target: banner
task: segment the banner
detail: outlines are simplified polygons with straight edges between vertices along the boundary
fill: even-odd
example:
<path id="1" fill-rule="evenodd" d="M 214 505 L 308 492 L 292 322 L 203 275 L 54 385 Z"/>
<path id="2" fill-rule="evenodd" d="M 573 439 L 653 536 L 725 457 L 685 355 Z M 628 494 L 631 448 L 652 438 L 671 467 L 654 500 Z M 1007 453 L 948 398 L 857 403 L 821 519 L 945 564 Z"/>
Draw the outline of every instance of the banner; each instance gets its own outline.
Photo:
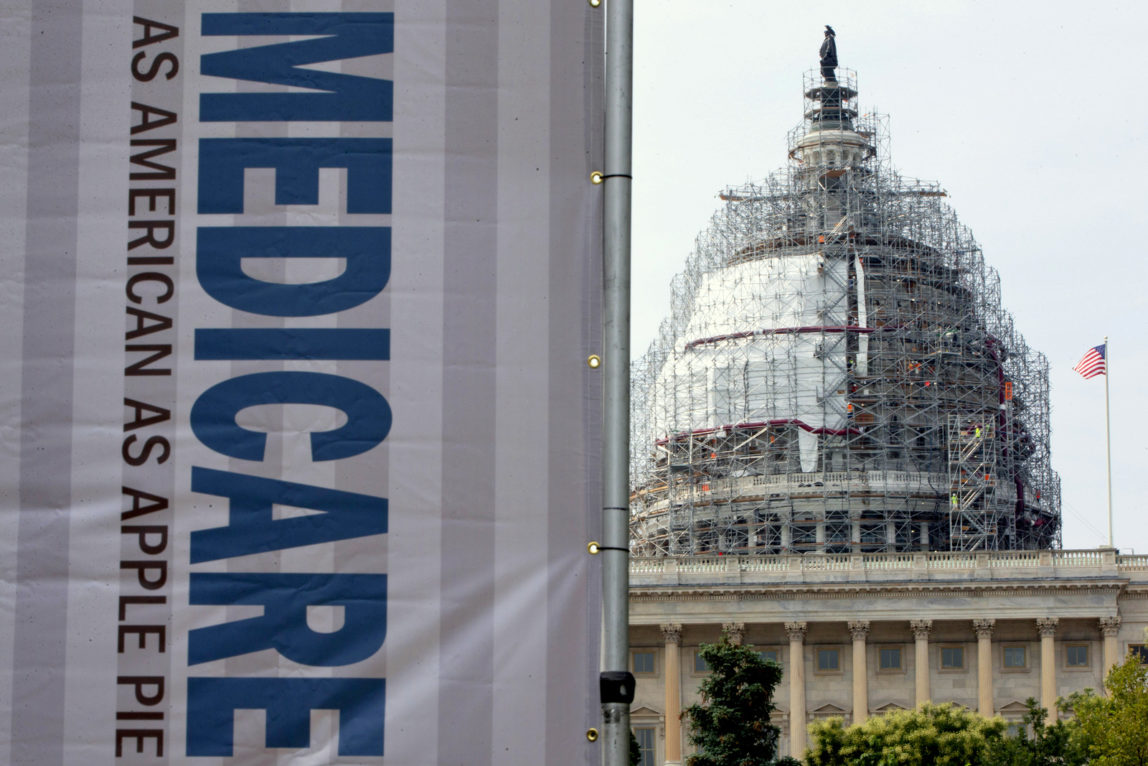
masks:
<path id="1" fill-rule="evenodd" d="M 13 764 L 529 764 L 598 762 L 586 729 L 596 725 L 600 583 L 585 544 L 596 536 L 600 503 L 598 373 L 585 362 L 600 347 L 600 189 L 588 181 L 601 160 L 601 10 L 561 0 L 194 2 L 9 3 L 2 35 L 0 242 L 3 332 L 0 576 L 0 759 Z"/>

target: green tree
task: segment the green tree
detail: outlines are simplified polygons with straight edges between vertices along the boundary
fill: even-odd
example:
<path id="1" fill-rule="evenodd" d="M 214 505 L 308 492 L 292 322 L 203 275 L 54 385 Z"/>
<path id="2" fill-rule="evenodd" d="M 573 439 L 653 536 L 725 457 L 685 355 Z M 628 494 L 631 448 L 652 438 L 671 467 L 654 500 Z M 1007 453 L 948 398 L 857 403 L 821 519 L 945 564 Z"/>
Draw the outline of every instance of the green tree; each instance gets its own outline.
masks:
<path id="1" fill-rule="evenodd" d="M 991 766 L 994 749 L 1002 743 L 1005 724 L 1000 718 L 988 719 L 954 704 L 931 705 L 927 704 L 915 710 L 898 711 L 868 719 L 864 723 L 846 728 L 838 717 L 813 724 L 810 728 L 812 744 L 806 758 L 807 766 Z"/>
<path id="2" fill-rule="evenodd" d="M 1087 757 L 1074 742 L 1074 734 L 1079 725 L 1075 720 L 1060 720 L 1050 726 L 1046 723 L 1047 712 L 1033 697 L 1026 700 L 1027 711 L 1022 720 L 1024 724 L 1016 736 L 1006 737 L 998 747 L 994 747 L 991 763 L 995 766 L 1082 766 L 1087 763 Z"/>
<path id="3" fill-rule="evenodd" d="M 765 660 L 754 649 L 730 644 L 724 637 L 719 644 L 703 644 L 698 650 L 711 672 L 700 686 L 702 704 L 689 706 L 683 713 L 689 720 L 690 741 L 699 751 L 687 759 L 687 766 L 773 766 L 780 729 L 770 724 L 770 715 L 774 708 L 772 694 L 782 675 L 781 667 Z"/>
<path id="4" fill-rule="evenodd" d="M 1086 751 L 1093 766 L 1148 766 L 1148 665 L 1143 664 L 1134 656 L 1129 656 L 1123 663 L 1115 666 L 1105 679 L 1106 697 L 1098 696 L 1090 690 L 1073 694 L 1069 700 L 1078 724 L 1074 739 L 1080 749 Z"/>

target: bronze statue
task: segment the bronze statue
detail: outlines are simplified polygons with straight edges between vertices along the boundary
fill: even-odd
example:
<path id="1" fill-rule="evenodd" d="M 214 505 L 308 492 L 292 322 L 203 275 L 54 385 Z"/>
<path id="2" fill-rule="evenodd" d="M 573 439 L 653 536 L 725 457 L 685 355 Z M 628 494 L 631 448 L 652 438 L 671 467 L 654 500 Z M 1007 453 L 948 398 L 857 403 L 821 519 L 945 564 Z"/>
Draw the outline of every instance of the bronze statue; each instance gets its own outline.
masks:
<path id="1" fill-rule="evenodd" d="M 823 79 L 828 82 L 836 82 L 836 78 L 834 70 L 838 63 L 835 41 L 835 31 L 828 25 L 826 25 L 823 42 L 820 49 L 820 62 Z"/>

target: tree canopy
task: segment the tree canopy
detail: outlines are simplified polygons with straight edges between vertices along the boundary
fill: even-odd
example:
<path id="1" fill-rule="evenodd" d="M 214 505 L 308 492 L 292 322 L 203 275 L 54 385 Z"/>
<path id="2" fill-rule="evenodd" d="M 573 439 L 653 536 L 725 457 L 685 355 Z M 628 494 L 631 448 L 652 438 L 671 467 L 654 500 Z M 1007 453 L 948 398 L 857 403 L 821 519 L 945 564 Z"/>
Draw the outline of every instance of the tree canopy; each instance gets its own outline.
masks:
<path id="1" fill-rule="evenodd" d="M 1022 725 L 1015 736 L 1006 737 L 999 747 L 994 747 L 994 757 L 991 762 L 999 766 L 1084 766 L 1088 761 L 1079 744 L 1079 739 L 1075 734 L 1079 726 L 1075 720 L 1060 720 L 1049 726 L 1046 721 L 1047 712 L 1033 697 L 1026 700 L 1027 711 L 1022 720 Z"/>
<path id="2" fill-rule="evenodd" d="M 865 723 L 846 728 L 841 719 L 831 719 L 811 725 L 811 744 L 805 766 L 1085 766 L 1148 766 L 1148 667 L 1133 656 L 1111 670 L 1105 680 L 1106 697 L 1087 690 L 1060 701 L 1061 709 L 1074 716 L 1048 726 L 1044 709 L 1030 697 L 1020 731 L 1014 736 L 1004 736 L 1005 722 L 999 718 L 988 719 L 957 705 L 925 705 L 913 711 L 900 711 L 868 719 Z"/>
<path id="3" fill-rule="evenodd" d="M 779 729 L 770 723 L 770 715 L 774 708 L 772 694 L 782 675 L 781 667 L 765 660 L 753 649 L 731 644 L 724 638 L 719 644 L 703 644 L 698 651 L 711 672 L 700 685 L 702 704 L 691 706 L 684 711 L 689 720 L 689 740 L 699 751 L 687 759 L 687 766 L 772 766 L 776 752 Z"/>
<path id="4" fill-rule="evenodd" d="M 835 718 L 813 724 L 810 729 L 812 744 L 806 758 L 807 766 L 990 766 L 994 750 L 1004 740 L 1005 722 L 1000 719 L 987 719 L 962 707 L 951 704 L 926 704 L 914 710 L 897 711 L 871 718 L 855 726 L 845 727 L 841 719 Z"/>
<path id="5" fill-rule="evenodd" d="M 1148 667 L 1135 656 L 1129 656 L 1124 662 L 1112 668 L 1104 681 L 1108 696 L 1100 697 L 1090 690 L 1070 696 L 1069 703 L 1075 715 L 1078 728 L 1074 733 L 1075 742 L 1088 754 L 1091 766 L 1148 766 Z"/>

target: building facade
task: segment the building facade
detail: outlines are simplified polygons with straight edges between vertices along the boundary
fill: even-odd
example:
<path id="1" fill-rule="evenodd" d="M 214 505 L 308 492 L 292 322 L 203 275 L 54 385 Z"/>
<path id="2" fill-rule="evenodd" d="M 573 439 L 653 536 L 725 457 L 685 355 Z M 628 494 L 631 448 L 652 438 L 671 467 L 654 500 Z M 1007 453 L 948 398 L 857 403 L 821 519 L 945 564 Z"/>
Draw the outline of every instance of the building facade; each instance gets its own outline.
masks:
<path id="1" fill-rule="evenodd" d="M 1112 550 L 1045 550 L 824 555 L 732 556 L 634 558 L 631 563 L 630 620 L 631 666 L 638 682 L 631 720 L 650 764 L 678 765 L 690 751 L 681 709 L 700 700 L 697 688 L 707 671 L 696 652 L 700 644 L 719 641 L 723 634 L 736 643 L 750 645 L 781 665 L 784 675 L 774 697 L 783 755 L 804 753 L 809 722 L 838 715 L 851 724 L 890 710 L 911 708 L 924 701 L 954 702 L 983 713 L 1019 722 L 1027 698 L 1035 698 L 1055 716 L 1056 699 L 1086 688 L 1101 689 L 1104 673 L 1130 651 L 1144 653 L 1148 623 L 1148 555 L 1120 555 Z"/>
<path id="2" fill-rule="evenodd" d="M 688 750 L 680 711 L 696 701 L 705 670 L 696 649 L 723 636 L 754 647 L 785 670 L 775 696 L 782 754 L 803 754 L 809 721 L 838 715 L 850 723 L 926 701 L 949 702 L 1018 722 L 1031 696 L 1056 716 L 1056 700 L 1077 690 L 1101 687 L 1105 672 L 1131 649 L 1143 653 L 1148 616 L 1148 557 L 1060 549 L 1060 479 L 1050 464 L 1048 361 L 1026 343 L 1002 305 L 998 278 L 936 184 L 901 177 L 888 163 L 885 118 L 860 110 L 855 73 L 842 69 L 831 79 L 813 71 L 804 76 L 802 121 L 788 136 L 788 165 L 762 182 L 730 189 L 674 284 L 671 312 L 647 353 L 633 365 L 631 457 L 631 664 L 638 683 L 631 719 L 647 765 L 681 763 Z"/>

